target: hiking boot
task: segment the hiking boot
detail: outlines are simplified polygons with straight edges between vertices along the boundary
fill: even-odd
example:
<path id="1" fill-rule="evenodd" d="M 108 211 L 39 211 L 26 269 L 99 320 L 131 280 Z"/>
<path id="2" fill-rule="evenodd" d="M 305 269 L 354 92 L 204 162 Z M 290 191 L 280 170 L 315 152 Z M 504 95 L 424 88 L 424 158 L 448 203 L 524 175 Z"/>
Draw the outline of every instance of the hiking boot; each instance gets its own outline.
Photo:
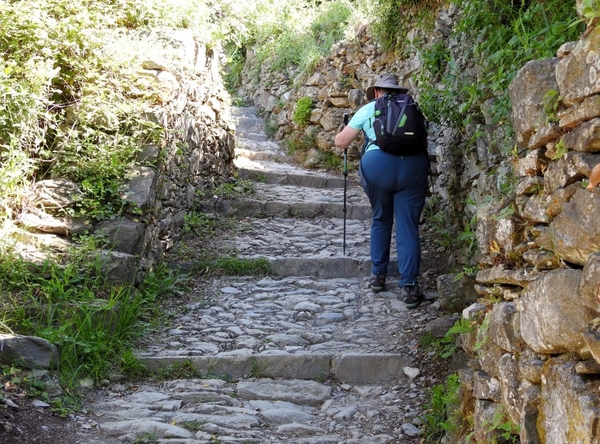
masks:
<path id="1" fill-rule="evenodd" d="M 375 293 L 381 292 L 385 289 L 385 285 L 386 275 L 382 274 L 372 274 L 371 277 L 370 283 L 372 291 Z"/>
<path id="2" fill-rule="evenodd" d="M 407 308 L 411 309 L 416 308 L 423 302 L 425 298 L 420 286 L 417 282 L 412 284 L 406 285 L 400 288 L 400 297 L 404 302 Z"/>

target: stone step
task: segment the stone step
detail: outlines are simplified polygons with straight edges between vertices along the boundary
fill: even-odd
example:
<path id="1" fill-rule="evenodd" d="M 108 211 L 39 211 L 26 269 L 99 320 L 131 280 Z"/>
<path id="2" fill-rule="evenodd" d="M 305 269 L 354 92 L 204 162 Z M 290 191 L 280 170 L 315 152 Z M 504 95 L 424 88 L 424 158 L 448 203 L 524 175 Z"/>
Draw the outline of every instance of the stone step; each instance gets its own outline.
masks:
<path id="1" fill-rule="evenodd" d="M 284 155 L 276 152 L 261 151 L 257 151 L 246 149 L 236 148 L 235 152 L 236 158 L 240 158 L 240 157 L 252 160 L 265 161 L 284 162 Z"/>
<path id="2" fill-rule="evenodd" d="M 369 248 L 371 207 L 354 174 L 345 182 L 341 176 L 297 167 L 277 144 L 266 140 L 263 123 L 254 107 L 232 109 L 237 122 L 236 164 L 242 177 L 255 181 L 253 194 L 222 202 L 226 212 L 237 218 L 238 229 L 223 241 L 222 249 L 242 258 L 265 258 L 269 261 L 272 277 L 238 276 L 197 277 L 192 288 L 176 305 L 167 325 L 141 343 L 136 354 L 151 372 L 161 372 L 160 378 L 132 386 L 116 383 L 107 388 L 92 406 L 101 429 L 121 442 L 133 442 L 148 434 L 165 444 L 204 444 L 210 442 L 257 444 L 382 444 L 422 442 L 421 431 L 412 422 L 422 412 L 428 398 L 426 387 L 435 382 L 432 375 L 421 374 L 416 356 L 421 331 L 438 315 L 434 304 L 426 302 L 417 310 L 408 310 L 397 294 L 396 263 L 390 264 L 386 290 L 376 294 L 371 291 Z M 346 189 L 346 211 L 344 220 L 344 185 Z M 426 291 L 427 299 L 434 299 L 436 294 Z M 395 242 L 393 238 L 391 255 L 395 257 Z"/>
<path id="3" fill-rule="evenodd" d="M 236 128 L 236 135 L 251 133 L 264 134 L 265 128 L 264 120 L 259 117 L 257 107 L 231 107 L 231 115 L 234 121 Z"/>
<path id="4" fill-rule="evenodd" d="M 347 257 L 337 257 L 323 258 L 306 256 L 299 258 L 268 258 L 270 265 L 270 272 L 278 276 L 284 277 L 295 276 L 310 276 L 320 278 L 352 278 L 358 276 L 366 276 L 370 274 L 371 266 L 371 261 L 368 256 L 355 258 Z M 397 265 L 397 260 L 390 260 L 388 275 L 392 277 L 398 276 Z"/>
<path id="5" fill-rule="evenodd" d="M 344 190 L 339 188 L 318 188 L 295 186 L 254 183 L 254 193 L 236 198 L 223 200 L 224 211 L 228 214 L 235 217 L 268 216 L 315 218 L 320 217 L 344 217 L 344 206 L 346 210 L 346 219 L 356 219 L 363 220 L 371 218 L 371 208 L 362 189 L 355 185 L 351 184 L 347 187 L 345 205 L 344 204 Z"/>
<path id="6" fill-rule="evenodd" d="M 224 200 L 223 202 L 226 214 L 237 218 L 258 216 L 267 217 L 277 216 L 282 217 L 300 217 L 304 218 L 323 217 L 335 217 L 342 218 L 344 214 L 344 207 L 343 203 L 332 203 L 334 202 L 322 203 L 314 202 L 296 203 L 288 201 L 266 201 L 249 199 Z M 371 207 L 367 205 L 358 205 L 346 204 L 346 215 L 348 219 L 354 219 L 365 220 L 370 218 L 371 211 Z"/>
<path id="7" fill-rule="evenodd" d="M 248 140 L 248 141 L 261 142 L 268 142 L 268 138 L 264 132 L 260 131 L 260 130 L 256 132 L 241 130 L 237 130 L 235 135 L 239 138 L 244 138 Z"/>
<path id="8" fill-rule="evenodd" d="M 408 310 L 398 296 L 395 262 L 390 265 L 386 290 L 376 294 L 370 290 L 369 244 L 371 207 L 354 174 L 346 183 L 346 217 L 344 222 L 344 177 L 298 168 L 276 143 L 265 141 L 264 127 L 254 107 L 232 109 L 238 122 L 236 164 L 242 176 L 255 181 L 253 194 L 222 202 L 226 212 L 237 218 L 237 230 L 222 241 L 224 249 L 242 258 L 266 258 L 270 264 L 270 277 L 240 276 L 197 277 L 190 290 L 170 313 L 169 325 L 147 338 L 136 353 L 147 368 L 163 376 L 131 387 L 112 383 L 90 408 L 97 414 L 101 429 L 122 441 L 132 442 L 143 436 L 153 436 L 158 442 L 172 444 L 204 444 L 210 442 L 272 444 L 382 444 L 422 442 L 421 432 L 413 423 L 428 401 L 427 387 L 436 382 L 432 376 L 421 373 L 415 360 L 420 334 L 438 314 L 434 303 L 426 302 L 417 310 Z M 426 291 L 429 300 L 436 294 Z"/>
<path id="9" fill-rule="evenodd" d="M 322 259 L 343 257 L 344 222 L 342 218 L 327 218 L 323 217 L 308 219 L 281 217 L 272 217 L 268 218 L 247 218 L 239 220 L 237 224 L 237 230 L 228 234 L 222 241 L 227 250 L 234 251 L 237 256 L 242 257 L 289 258 L 309 258 L 314 261 Z M 369 255 L 370 220 L 348 219 L 346 223 L 346 257 L 351 258 L 357 258 L 362 259 Z"/>
<path id="10" fill-rule="evenodd" d="M 191 357 L 184 354 L 169 356 L 140 356 L 140 360 L 150 372 L 159 372 L 191 364 L 200 375 L 210 375 L 228 380 L 235 380 L 253 377 L 281 379 L 326 380 L 333 379 L 338 382 L 363 385 L 384 383 L 405 378 L 402 369 L 411 363 L 411 359 L 402 354 L 386 353 L 348 353 L 335 356 L 322 353 L 316 354 L 300 354 L 278 353 L 253 354 L 249 353 L 233 354 L 227 355 L 223 354 L 215 356 L 197 356 Z"/>
<path id="11" fill-rule="evenodd" d="M 239 140 L 236 141 L 236 147 L 234 152 L 236 160 L 239 159 L 245 159 L 257 161 L 271 161 L 281 163 L 291 162 L 292 161 L 278 145 L 272 146 L 273 142 L 257 142 L 247 139 Z"/>
<path id="12" fill-rule="evenodd" d="M 238 169 L 242 177 L 250 180 L 265 183 L 317 188 L 343 188 L 345 180 L 343 176 L 335 176 L 324 172 L 307 170 L 291 164 L 267 160 L 259 161 L 245 157 L 237 157 L 234 163 Z M 346 186 L 354 186 L 355 183 L 349 177 L 346 181 Z"/>

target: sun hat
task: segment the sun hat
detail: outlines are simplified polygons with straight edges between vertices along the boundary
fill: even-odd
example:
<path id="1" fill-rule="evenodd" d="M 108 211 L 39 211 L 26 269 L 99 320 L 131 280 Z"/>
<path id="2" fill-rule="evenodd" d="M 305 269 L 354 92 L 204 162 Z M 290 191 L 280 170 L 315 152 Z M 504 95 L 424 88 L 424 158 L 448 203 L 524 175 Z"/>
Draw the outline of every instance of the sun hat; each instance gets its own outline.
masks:
<path id="1" fill-rule="evenodd" d="M 396 75 L 390 74 L 383 74 L 378 76 L 376 81 L 374 85 L 367 88 L 366 94 L 367 96 L 367 100 L 372 101 L 375 97 L 375 89 L 378 88 L 396 90 L 400 93 L 408 93 L 408 88 L 398 85 L 398 79 Z"/>

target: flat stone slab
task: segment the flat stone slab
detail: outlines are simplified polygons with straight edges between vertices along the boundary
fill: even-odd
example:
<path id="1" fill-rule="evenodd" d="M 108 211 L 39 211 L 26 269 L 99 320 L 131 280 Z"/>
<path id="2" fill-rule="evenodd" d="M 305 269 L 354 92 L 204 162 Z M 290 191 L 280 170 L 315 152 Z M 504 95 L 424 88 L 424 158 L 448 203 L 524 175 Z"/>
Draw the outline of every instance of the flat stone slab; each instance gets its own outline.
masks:
<path id="1" fill-rule="evenodd" d="M 273 401 L 278 400 L 291 402 L 295 404 L 315 406 L 321 404 L 331 396 L 331 386 L 313 381 L 256 379 L 238 383 L 236 393 L 239 398 L 248 400 L 253 399 L 268 400 Z"/>
<path id="2" fill-rule="evenodd" d="M 135 434 L 146 434 L 155 435 L 161 438 L 169 439 L 174 438 L 192 438 L 193 434 L 185 428 L 170 424 L 153 420 L 143 419 L 132 419 L 134 420 L 129 420 L 105 423 L 101 425 L 102 429 L 111 435 L 117 436 L 129 433 Z"/>
<path id="3" fill-rule="evenodd" d="M 186 362 L 190 362 L 200 374 L 237 379 L 252 376 L 259 376 L 271 378 L 300 379 L 327 379 L 332 378 L 341 382 L 360 384 L 373 384 L 399 380 L 405 378 L 407 374 L 402 370 L 412 362 L 407 356 L 400 354 L 347 353 L 337 357 L 321 354 L 309 354 L 295 355 L 285 354 L 234 356 L 193 357 L 182 356 L 160 357 L 142 357 L 141 360 L 150 371 L 158 372 L 166 369 L 170 366 L 180 365 Z"/>
<path id="4" fill-rule="evenodd" d="M 336 379 L 343 382 L 364 384 L 379 383 L 387 381 L 397 381 L 406 377 L 403 368 L 410 364 L 411 360 L 405 356 L 400 354 L 345 354 L 333 361 L 333 372 Z"/>
<path id="5" fill-rule="evenodd" d="M 236 155 L 250 160 L 259 161 L 272 161 L 276 162 L 278 161 L 285 162 L 285 155 L 278 150 L 276 151 L 267 150 L 259 151 L 255 151 L 250 149 L 242 148 L 236 148 L 235 151 Z"/>

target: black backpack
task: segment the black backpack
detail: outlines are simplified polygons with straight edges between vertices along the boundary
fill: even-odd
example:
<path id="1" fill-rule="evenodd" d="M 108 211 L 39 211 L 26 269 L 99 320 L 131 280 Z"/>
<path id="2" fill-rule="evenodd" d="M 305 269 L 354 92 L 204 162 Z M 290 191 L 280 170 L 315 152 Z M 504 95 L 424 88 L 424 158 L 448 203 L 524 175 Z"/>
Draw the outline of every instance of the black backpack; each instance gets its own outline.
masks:
<path id="1" fill-rule="evenodd" d="M 376 100 L 373 126 L 376 136 L 376 140 L 369 143 L 374 143 L 383 151 L 396 155 L 412 155 L 427 151 L 427 144 L 428 122 L 415 101 L 409 94 L 386 94 Z"/>

